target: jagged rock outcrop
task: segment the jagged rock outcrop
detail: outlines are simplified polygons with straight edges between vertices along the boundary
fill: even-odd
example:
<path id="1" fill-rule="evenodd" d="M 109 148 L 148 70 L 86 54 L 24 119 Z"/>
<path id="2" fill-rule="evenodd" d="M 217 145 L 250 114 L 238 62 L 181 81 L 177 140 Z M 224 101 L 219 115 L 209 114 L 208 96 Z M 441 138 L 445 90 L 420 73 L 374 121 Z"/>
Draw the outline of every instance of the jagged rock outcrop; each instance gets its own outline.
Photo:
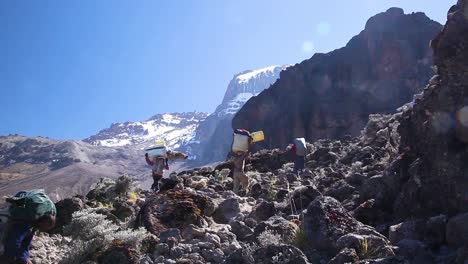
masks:
<path id="1" fill-rule="evenodd" d="M 310 142 L 326 138 L 342 138 L 346 135 L 357 136 L 365 125 L 369 114 L 378 113 L 392 113 L 403 104 L 411 101 L 414 94 L 420 92 L 431 76 L 432 54 L 428 44 L 441 28 L 440 24 L 431 20 L 422 13 L 404 14 L 402 9 L 392 8 L 369 19 L 364 30 L 350 41 L 345 47 L 326 54 L 315 54 L 312 58 L 290 67 L 281 73 L 280 78 L 269 88 L 247 102 L 234 118 L 232 124 L 233 128 L 246 128 L 252 131 L 263 130 L 267 136 L 261 147 L 272 148 L 286 146 L 294 137 L 304 137 Z"/>
<path id="2" fill-rule="evenodd" d="M 405 180 L 400 194 L 394 205 L 395 213 L 398 219 L 429 217 L 441 214 L 446 214 L 451 216 L 468 211 L 468 180 L 467 176 L 468 166 L 467 141 L 468 133 L 468 3 L 464 1 L 460 1 L 449 10 L 447 23 L 444 28 L 430 44 L 434 52 L 434 61 L 437 68 L 437 73 L 415 102 L 413 108 L 405 112 L 399 130 L 401 137 L 401 152 L 404 156 L 401 173 Z"/>

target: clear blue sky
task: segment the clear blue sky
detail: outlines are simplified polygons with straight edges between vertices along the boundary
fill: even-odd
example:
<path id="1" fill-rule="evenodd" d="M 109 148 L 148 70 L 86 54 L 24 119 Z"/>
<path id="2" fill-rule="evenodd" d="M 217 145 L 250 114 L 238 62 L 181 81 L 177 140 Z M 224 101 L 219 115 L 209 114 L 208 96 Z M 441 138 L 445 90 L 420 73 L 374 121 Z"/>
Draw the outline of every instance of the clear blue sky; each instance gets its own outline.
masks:
<path id="1" fill-rule="evenodd" d="M 228 83 L 235 73 L 276 64 L 294 64 L 312 56 L 314 52 L 327 52 L 345 45 L 350 38 L 362 30 L 368 18 L 393 6 L 403 7 L 408 12 L 422 11 L 435 20 L 445 24 L 446 12 L 457 0 L 329 0 L 325 1 L 311 0 L 276 1 L 272 0 L 155 0 L 148 1 L 88 0 L 74 1 L 2 0 L 0 4 L 0 135 L 15 133 L 32 136 L 45 136 L 62 139 L 82 139 L 115 122 L 146 119 L 156 113 L 194 111 L 212 112 L 221 100 Z"/>

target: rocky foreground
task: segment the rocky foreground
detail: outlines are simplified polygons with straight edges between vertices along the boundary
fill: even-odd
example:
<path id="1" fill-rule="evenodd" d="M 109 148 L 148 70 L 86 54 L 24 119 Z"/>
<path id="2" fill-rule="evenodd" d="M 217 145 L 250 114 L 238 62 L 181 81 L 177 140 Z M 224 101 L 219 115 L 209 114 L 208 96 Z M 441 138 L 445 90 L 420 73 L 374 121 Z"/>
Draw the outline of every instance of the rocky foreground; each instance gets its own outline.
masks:
<path id="1" fill-rule="evenodd" d="M 468 263 L 468 201 L 467 154 L 468 98 L 468 1 L 461 0 L 449 10 L 448 21 L 442 32 L 432 42 L 437 73 L 423 92 L 413 103 L 403 106 L 395 115 L 370 115 L 368 124 L 359 137 L 339 141 L 321 140 L 309 145 L 310 153 L 307 157 L 307 168 L 298 178 L 293 174 L 290 154 L 277 150 L 266 150 L 253 154 L 248 161 L 247 172 L 251 180 L 250 190 L 240 196 L 232 193 L 231 164 L 223 163 L 214 168 L 202 168 L 173 174 L 165 180 L 161 193 L 155 194 L 136 188 L 128 177 L 122 177 L 115 181 L 103 179 L 86 196 L 62 200 L 57 203 L 59 226 L 50 234 L 41 234 L 35 239 L 31 255 L 33 263 L 296 263 Z"/>

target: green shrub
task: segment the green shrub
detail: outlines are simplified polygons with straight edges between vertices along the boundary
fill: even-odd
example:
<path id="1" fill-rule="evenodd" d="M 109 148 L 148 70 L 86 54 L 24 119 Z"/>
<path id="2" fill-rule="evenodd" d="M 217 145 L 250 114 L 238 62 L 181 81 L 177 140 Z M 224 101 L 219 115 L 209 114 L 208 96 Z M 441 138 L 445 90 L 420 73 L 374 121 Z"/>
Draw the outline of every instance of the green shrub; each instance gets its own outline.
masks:
<path id="1" fill-rule="evenodd" d="M 308 248 L 310 244 L 308 238 L 304 229 L 294 224 L 296 226 L 294 230 L 293 231 L 292 236 L 290 242 L 290 244 L 298 248 L 303 251 L 304 251 Z"/>

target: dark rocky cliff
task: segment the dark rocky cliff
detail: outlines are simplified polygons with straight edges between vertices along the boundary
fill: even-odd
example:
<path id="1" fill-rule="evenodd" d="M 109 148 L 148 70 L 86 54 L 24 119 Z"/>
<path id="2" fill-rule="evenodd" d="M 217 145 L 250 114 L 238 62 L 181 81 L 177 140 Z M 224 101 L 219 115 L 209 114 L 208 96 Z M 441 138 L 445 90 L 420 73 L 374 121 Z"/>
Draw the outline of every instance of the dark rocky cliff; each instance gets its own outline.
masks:
<path id="1" fill-rule="evenodd" d="M 367 122 L 369 113 L 392 113 L 401 105 L 411 101 L 414 94 L 420 92 L 432 75 L 432 53 L 429 47 L 429 42 L 441 28 L 440 24 L 431 20 L 423 13 L 404 14 L 403 9 L 393 8 L 369 19 L 364 30 L 350 41 L 345 47 L 326 54 L 316 54 L 310 59 L 289 68 L 282 72 L 279 80 L 269 88 L 247 102 L 234 118 L 232 123 L 234 128 L 244 127 L 252 131 L 263 130 L 267 136 L 262 148 L 285 147 L 295 137 L 305 137 L 309 142 L 322 138 L 342 138 L 347 134 L 357 136 Z"/>
<path id="2" fill-rule="evenodd" d="M 402 138 L 401 149 L 407 167 L 404 171 L 407 178 L 402 191 L 395 205 L 395 211 L 399 217 L 419 216 L 431 216 L 440 213 L 451 215 L 468 211 L 468 89 L 468 3 L 464 1 L 459 1 L 458 5 L 453 6 L 448 13 L 448 21 L 442 32 L 431 42 L 431 46 L 434 51 L 434 61 L 437 68 L 437 74 L 432 78 L 430 83 L 416 101 L 412 110 L 405 113 L 399 129 Z"/>

